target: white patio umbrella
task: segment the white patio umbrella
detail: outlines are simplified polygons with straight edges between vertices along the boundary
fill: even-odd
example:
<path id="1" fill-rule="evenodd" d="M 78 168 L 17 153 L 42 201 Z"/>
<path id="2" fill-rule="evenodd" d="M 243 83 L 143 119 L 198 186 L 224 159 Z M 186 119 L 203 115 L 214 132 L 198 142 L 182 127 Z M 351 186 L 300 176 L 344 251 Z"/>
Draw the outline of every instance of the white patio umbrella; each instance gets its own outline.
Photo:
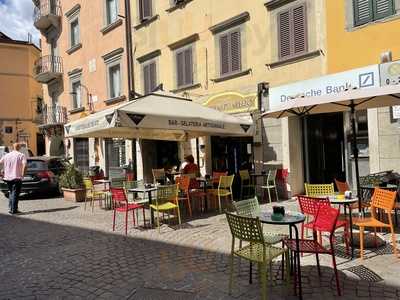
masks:
<path id="1" fill-rule="evenodd" d="M 356 177 L 357 193 L 359 195 L 360 188 L 359 177 L 358 152 L 356 134 L 355 111 L 388 106 L 400 105 L 400 84 L 369 88 L 355 89 L 344 91 L 340 93 L 330 95 L 310 97 L 299 96 L 290 98 L 285 102 L 281 102 L 272 109 L 263 113 L 262 117 L 269 117 L 278 118 L 290 116 L 300 116 L 323 113 L 350 111 L 351 115 L 352 133 L 352 149 L 354 157 Z M 359 196 L 359 207 L 361 210 L 361 200 Z"/>
<path id="2" fill-rule="evenodd" d="M 65 131 L 66 137 L 71 137 L 132 138 L 183 141 L 193 138 L 212 135 L 223 136 L 252 136 L 255 130 L 253 122 L 235 117 L 201 105 L 184 98 L 180 98 L 174 95 L 163 92 L 155 92 L 120 105 L 88 116 L 65 125 Z"/>

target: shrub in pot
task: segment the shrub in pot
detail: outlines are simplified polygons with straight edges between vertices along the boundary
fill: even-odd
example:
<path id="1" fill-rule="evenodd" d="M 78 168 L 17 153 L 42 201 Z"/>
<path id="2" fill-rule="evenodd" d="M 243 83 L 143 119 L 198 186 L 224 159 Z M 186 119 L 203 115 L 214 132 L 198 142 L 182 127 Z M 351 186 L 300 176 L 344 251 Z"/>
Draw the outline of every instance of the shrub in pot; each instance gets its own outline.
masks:
<path id="1" fill-rule="evenodd" d="M 64 198 L 66 200 L 77 202 L 81 202 L 85 200 L 86 192 L 84 188 L 83 180 L 83 176 L 81 172 L 75 168 L 75 167 L 72 163 L 66 167 L 65 171 L 61 175 L 59 179 L 59 184 L 63 192 Z"/>

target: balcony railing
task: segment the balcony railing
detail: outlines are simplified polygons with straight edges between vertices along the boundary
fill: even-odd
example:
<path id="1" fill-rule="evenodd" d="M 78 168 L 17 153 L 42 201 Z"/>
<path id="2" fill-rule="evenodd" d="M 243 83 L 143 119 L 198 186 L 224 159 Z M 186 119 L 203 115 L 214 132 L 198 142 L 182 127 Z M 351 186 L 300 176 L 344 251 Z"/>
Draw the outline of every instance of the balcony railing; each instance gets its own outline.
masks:
<path id="1" fill-rule="evenodd" d="M 61 16 L 61 6 L 59 0 L 42 0 L 39 2 L 35 2 L 34 14 L 33 19 L 34 17 L 34 26 L 43 32 L 52 26 L 58 28 L 60 24 Z"/>
<path id="2" fill-rule="evenodd" d="M 63 73 L 63 67 L 62 58 L 58 56 L 48 55 L 40 58 L 35 62 L 34 68 L 33 72 L 36 80 L 41 83 L 47 83 L 52 80 L 61 77 Z"/>
<path id="3" fill-rule="evenodd" d="M 60 106 L 51 106 L 45 105 L 42 111 L 41 126 L 48 126 L 63 125 L 67 123 L 68 122 L 68 118 L 67 111 L 66 107 Z"/>

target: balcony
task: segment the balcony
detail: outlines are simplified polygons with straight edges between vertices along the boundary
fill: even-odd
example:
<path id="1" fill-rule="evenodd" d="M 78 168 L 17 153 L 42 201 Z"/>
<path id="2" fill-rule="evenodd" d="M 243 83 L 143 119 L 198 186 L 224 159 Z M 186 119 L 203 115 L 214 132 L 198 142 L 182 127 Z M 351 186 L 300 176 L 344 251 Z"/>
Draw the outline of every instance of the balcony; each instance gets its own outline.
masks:
<path id="1" fill-rule="evenodd" d="M 42 110 L 40 123 L 39 127 L 44 127 L 61 126 L 67 123 L 68 122 L 67 111 L 66 107 L 60 106 L 51 106 L 45 105 Z"/>
<path id="2" fill-rule="evenodd" d="M 48 55 L 40 58 L 35 62 L 34 69 L 33 73 L 35 78 L 38 82 L 46 84 L 55 79 L 62 77 L 63 73 L 63 69 L 62 58 L 58 56 Z"/>
<path id="3" fill-rule="evenodd" d="M 59 28 L 61 19 L 61 8 L 59 0 L 45 0 L 37 1 L 34 0 L 35 7 L 34 10 L 34 26 L 38 29 L 43 33 L 51 27 Z"/>

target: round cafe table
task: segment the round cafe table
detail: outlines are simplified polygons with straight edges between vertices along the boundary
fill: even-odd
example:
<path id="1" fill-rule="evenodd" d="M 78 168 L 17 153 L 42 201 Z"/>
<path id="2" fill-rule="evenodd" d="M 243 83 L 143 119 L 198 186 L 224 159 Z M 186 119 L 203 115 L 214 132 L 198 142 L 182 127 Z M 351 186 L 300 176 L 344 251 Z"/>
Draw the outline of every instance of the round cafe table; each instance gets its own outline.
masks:
<path id="1" fill-rule="evenodd" d="M 260 214 L 259 218 L 262 223 L 274 225 L 289 225 L 289 236 L 291 240 L 293 237 L 293 230 L 296 242 L 296 256 L 291 255 L 291 265 L 294 269 L 298 276 L 299 295 L 299 299 L 303 299 L 302 298 L 301 271 L 300 262 L 299 236 L 298 229 L 296 225 L 305 222 L 305 215 L 301 213 L 297 212 L 292 212 L 288 211 L 282 219 L 277 220 L 272 217 L 272 212 L 265 212 Z M 297 291 L 296 280 L 294 280 L 295 288 L 295 294 Z"/>

